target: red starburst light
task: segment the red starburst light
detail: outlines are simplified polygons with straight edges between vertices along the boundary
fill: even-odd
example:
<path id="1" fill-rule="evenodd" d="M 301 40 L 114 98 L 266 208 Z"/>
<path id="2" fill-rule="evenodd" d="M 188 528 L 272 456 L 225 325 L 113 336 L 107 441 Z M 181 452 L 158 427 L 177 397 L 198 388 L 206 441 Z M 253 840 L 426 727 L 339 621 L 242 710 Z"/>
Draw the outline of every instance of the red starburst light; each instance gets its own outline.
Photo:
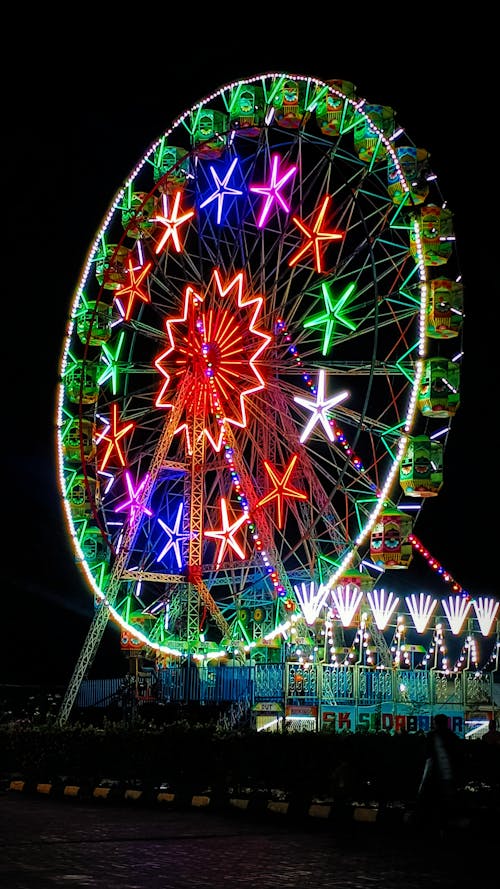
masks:
<path id="1" fill-rule="evenodd" d="M 245 400 L 251 395 L 263 389 L 265 382 L 258 366 L 258 360 L 271 340 L 271 335 L 256 329 L 263 304 L 263 296 L 244 297 L 244 272 L 237 273 L 227 283 L 223 283 L 219 270 L 214 268 L 211 282 L 203 295 L 189 285 L 185 287 L 183 312 L 180 317 L 167 320 L 166 329 L 169 345 L 156 359 L 154 363 L 164 380 L 156 401 L 156 407 L 172 408 L 171 399 L 175 382 L 189 378 L 188 394 L 185 398 L 183 422 L 176 431 L 184 429 L 189 439 L 190 421 L 194 415 L 204 417 L 204 433 L 217 452 L 223 444 L 225 422 L 244 429 L 247 420 Z"/>

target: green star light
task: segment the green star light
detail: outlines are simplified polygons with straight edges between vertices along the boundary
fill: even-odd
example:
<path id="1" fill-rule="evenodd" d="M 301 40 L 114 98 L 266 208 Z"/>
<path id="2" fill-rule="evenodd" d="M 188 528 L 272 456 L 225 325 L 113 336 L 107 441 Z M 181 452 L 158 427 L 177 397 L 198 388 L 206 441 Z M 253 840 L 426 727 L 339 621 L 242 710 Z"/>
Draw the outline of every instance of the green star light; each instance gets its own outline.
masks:
<path id="1" fill-rule="evenodd" d="M 342 324 L 353 332 L 357 326 L 342 313 L 342 309 L 348 301 L 355 287 L 353 282 L 347 287 L 339 298 L 335 300 L 332 296 L 330 288 L 327 283 L 322 283 L 323 296 L 325 303 L 325 312 L 314 316 L 304 323 L 305 328 L 320 326 L 324 324 L 325 328 L 322 350 L 322 355 L 326 356 L 330 348 L 336 322 Z"/>

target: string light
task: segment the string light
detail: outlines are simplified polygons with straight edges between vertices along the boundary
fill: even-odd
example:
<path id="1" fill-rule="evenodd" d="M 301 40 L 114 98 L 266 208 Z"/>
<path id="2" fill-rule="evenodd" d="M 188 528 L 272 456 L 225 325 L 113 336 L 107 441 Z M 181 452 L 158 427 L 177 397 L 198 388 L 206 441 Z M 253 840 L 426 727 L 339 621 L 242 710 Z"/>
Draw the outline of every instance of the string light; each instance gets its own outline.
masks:
<path id="1" fill-rule="evenodd" d="M 342 429 L 331 419 L 330 424 L 333 434 L 335 443 L 341 446 L 354 468 L 361 473 L 365 471 L 361 459 L 356 455 L 351 446 Z M 283 336 L 283 339 L 290 344 L 288 350 L 295 360 L 298 367 L 302 367 L 302 361 L 296 345 L 292 343 L 291 338 L 288 332 L 284 319 L 278 319 L 276 326 L 276 331 Z M 313 395 L 317 397 L 317 389 L 310 375 L 304 371 L 302 376 L 305 383 Z M 375 490 L 375 485 L 372 489 Z"/>
<path id="2" fill-rule="evenodd" d="M 425 559 L 430 567 L 446 582 L 450 584 L 451 588 L 454 593 L 459 593 L 467 599 L 470 599 L 470 595 L 435 558 L 431 554 L 427 549 L 412 532 L 407 538 L 412 545 L 414 550 L 420 554 Z"/>

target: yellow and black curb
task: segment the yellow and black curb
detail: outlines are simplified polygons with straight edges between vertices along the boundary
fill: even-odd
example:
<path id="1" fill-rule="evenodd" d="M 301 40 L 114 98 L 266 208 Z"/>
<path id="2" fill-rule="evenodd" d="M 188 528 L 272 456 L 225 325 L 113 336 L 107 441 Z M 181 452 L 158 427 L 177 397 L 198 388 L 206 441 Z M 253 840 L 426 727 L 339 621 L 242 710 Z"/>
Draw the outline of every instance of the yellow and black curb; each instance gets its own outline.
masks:
<path id="1" fill-rule="evenodd" d="M 332 799 L 309 799 L 278 791 L 259 789 L 211 789 L 195 790 L 186 786 L 179 790 L 166 783 L 149 786 L 138 783 L 107 779 L 81 781 L 74 777 L 70 778 L 61 777 L 37 781 L 17 774 L 0 779 L 0 792 L 61 800 L 78 800 L 84 803 L 155 807 L 171 811 L 197 810 L 206 812 L 231 813 L 285 821 L 289 823 L 323 825 L 342 830 L 349 826 L 362 825 L 361 830 L 370 825 L 379 825 L 384 830 L 393 827 L 412 827 L 420 817 L 410 804 L 399 801 L 380 803 L 376 801 L 365 802 L 339 801 Z M 464 814 L 457 818 L 457 827 L 481 826 L 484 820 L 484 807 L 466 807 Z M 500 813 L 497 802 L 488 811 L 488 821 Z"/>
<path id="2" fill-rule="evenodd" d="M 305 818 L 319 822 L 337 821 L 341 820 L 367 824 L 375 824 L 379 819 L 380 811 L 378 805 L 337 804 L 332 801 L 304 801 L 283 800 L 248 797 L 242 798 L 231 796 L 227 799 L 229 806 L 234 809 L 251 813 L 265 813 L 284 818 Z"/>
<path id="3" fill-rule="evenodd" d="M 7 792 L 64 799 L 73 799 L 98 803 L 104 802 L 137 805 L 158 805 L 170 808 L 241 812 L 251 815 L 269 815 L 278 818 L 307 819 L 318 823 L 336 820 L 353 821 L 362 824 L 376 824 L 381 814 L 378 805 L 350 804 L 339 806 L 333 801 L 305 801 L 271 798 L 263 791 L 252 794 L 239 795 L 231 792 L 215 795 L 210 792 L 192 793 L 184 791 L 179 793 L 170 788 L 148 789 L 123 785 L 119 782 L 101 781 L 95 784 L 59 781 L 53 783 L 49 781 L 32 782 L 17 777 L 10 780 L 7 785 Z M 403 819 L 403 809 L 398 809 Z"/>

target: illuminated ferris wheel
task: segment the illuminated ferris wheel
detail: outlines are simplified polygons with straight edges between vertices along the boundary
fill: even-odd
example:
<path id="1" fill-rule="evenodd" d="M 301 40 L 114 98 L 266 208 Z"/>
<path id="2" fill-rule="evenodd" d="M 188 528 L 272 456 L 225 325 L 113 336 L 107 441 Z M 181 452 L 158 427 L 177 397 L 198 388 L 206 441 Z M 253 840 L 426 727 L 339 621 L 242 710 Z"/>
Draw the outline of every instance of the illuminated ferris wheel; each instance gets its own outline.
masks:
<path id="1" fill-rule="evenodd" d="M 226 85 L 185 111 L 146 152 L 114 198 L 91 247 L 75 293 L 60 366 L 58 433 L 60 486 L 75 552 L 101 612 L 100 626 L 90 636 L 88 658 L 109 615 L 134 639 L 169 658 L 195 652 L 238 650 L 272 638 L 292 613 L 303 619 L 320 610 L 340 577 L 369 563 L 405 568 L 400 529 L 394 522 L 402 492 L 419 504 L 438 491 L 442 480 L 442 451 L 459 399 L 457 352 L 462 316 L 451 214 L 440 196 L 427 151 L 416 147 L 397 124 L 394 110 L 359 99 L 353 83 L 272 72 Z"/>

